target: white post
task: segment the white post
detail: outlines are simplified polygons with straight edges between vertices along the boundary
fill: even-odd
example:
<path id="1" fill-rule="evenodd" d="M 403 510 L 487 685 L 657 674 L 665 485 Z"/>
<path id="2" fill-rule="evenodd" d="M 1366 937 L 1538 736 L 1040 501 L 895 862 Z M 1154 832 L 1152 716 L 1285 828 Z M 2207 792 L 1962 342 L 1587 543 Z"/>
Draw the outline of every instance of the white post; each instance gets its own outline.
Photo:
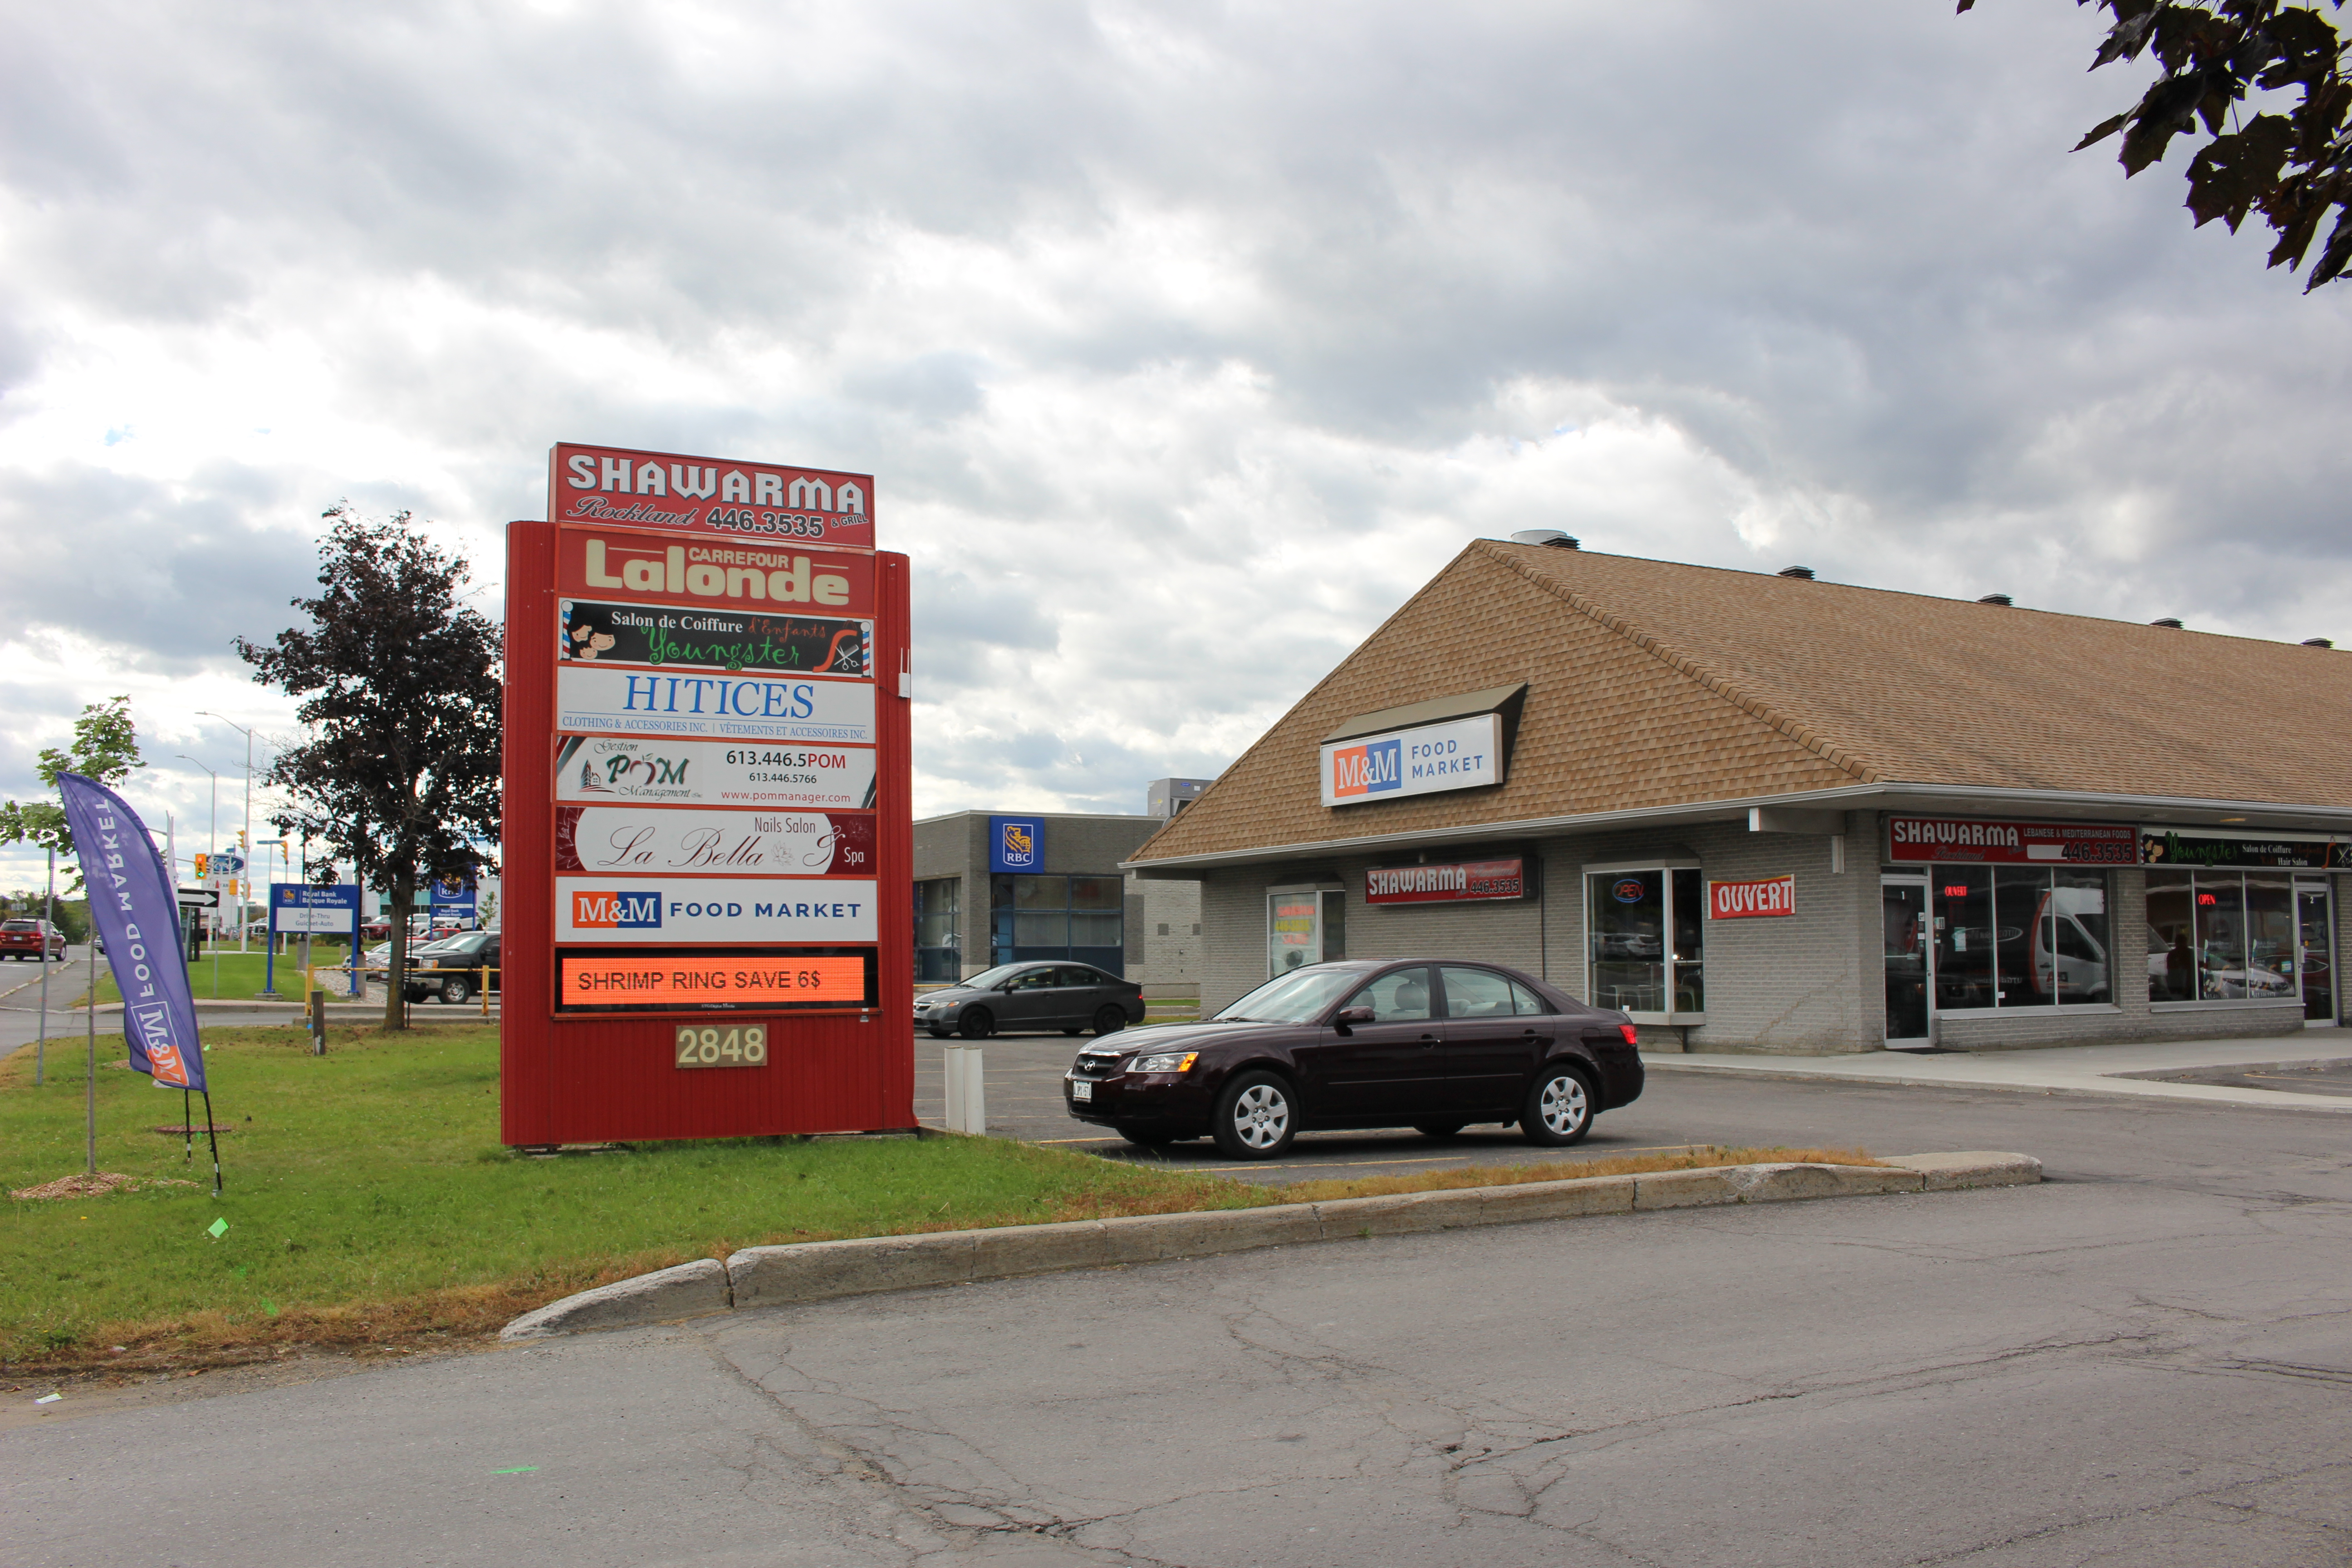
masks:
<path id="1" fill-rule="evenodd" d="M 985 1136 L 987 1126 L 982 1048 L 976 1046 L 947 1047 L 947 1061 L 950 1085 L 948 1123 L 950 1130 L 975 1136 Z"/>
<path id="2" fill-rule="evenodd" d="M 944 1107 L 944 1126 L 949 1131 L 963 1131 L 963 1084 L 961 1060 L 964 1047 L 950 1044 L 942 1051 Z"/>
<path id="3" fill-rule="evenodd" d="M 985 1136 L 987 1129 L 982 1047 L 975 1045 L 965 1047 L 968 1077 L 965 1096 L 965 1105 L 967 1115 L 967 1131 L 975 1136 Z"/>

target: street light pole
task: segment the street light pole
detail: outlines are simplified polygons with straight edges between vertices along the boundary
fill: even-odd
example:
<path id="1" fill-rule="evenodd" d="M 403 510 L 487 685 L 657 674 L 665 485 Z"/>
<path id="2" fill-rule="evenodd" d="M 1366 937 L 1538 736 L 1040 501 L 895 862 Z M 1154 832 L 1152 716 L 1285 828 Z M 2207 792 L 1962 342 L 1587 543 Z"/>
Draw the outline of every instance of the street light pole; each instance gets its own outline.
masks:
<path id="1" fill-rule="evenodd" d="M 242 731 L 247 740 L 246 764 L 245 828 L 241 845 L 243 879 L 249 889 L 251 876 L 251 861 L 254 851 L 251 835 L 252 750 L 255 733 L 252 730 L 209 710 L 198 710 L 198 716 L 212 717 Z M 247 925 L 245 900 L 241 894 L 239 902 L 240 952 L 247 951 Z"/>
<path id="2" fill-rule="evenodd" d="M 179 760 L 188 761 L 211 775 L 212 783 L 210 815 L 208 822 L 208 861 L 216 855 L 217 773 L 205 764 L 184 753 L 178 754 Z M 213 930 L 212 952 L 215 973 L 215 998 L 219 996 L 218 953 L 219 925 L 216 901 L 211 922 Z"/>

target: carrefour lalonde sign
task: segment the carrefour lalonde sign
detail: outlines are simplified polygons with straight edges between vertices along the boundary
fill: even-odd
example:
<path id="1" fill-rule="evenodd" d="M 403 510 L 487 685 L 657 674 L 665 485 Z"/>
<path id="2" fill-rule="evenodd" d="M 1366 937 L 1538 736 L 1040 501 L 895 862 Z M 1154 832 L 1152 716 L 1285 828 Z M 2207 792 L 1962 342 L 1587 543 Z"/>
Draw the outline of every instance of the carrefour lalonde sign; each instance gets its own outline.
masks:
<path id="1" fill-rule="evenodd" d="M 1438 792 L 1500 784 L 1503 781 L 1501 715 L 1488 714 L 1322 744 L 1319 761 L 1322 805 L 1339 806 Z"/>

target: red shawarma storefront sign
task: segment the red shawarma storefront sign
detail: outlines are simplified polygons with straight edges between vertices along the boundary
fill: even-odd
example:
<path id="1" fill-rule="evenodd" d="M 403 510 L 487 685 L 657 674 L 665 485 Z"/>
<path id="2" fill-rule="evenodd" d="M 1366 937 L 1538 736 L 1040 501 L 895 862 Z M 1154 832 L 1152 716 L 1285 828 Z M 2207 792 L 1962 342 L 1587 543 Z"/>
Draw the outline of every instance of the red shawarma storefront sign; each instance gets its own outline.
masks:
<path id="1" fill-rule="evenodd" d="M 1894 816 L 1888 818 L 1889 850 L 1892 860 L 1906 863 L 2061 863 L 2127 865 L 2138 862 L 2137 831 L 2134 826 L 2087 823 L 2038 823 Z"/>
<path id="2" fill-rule="evenodd" d="M 551 450 L 549 521 L 570 526 L 596 524 L 725 536 L 764 542 L 872 551 L 875 543 L 872 476 L 800 467 L 560 442 Z"/>
<path id="3" fill-rule="evenodd" d="M 1710 919 L 1718 920 L 1792 916 L 1796 913 L 1794 875 L 1789 874 L 1772 878 L 1709 882 L 1708 910 Z"/>
<path id="4" fill-rule="evenodd" d="M 1526 868 L 1522 857 L 1476 862 L 1422 865 L 1388 868 L 1372 868 L 1366 871 L 1366 902 L 1372 906 L 1515 900 L 1526 897 Z"/>

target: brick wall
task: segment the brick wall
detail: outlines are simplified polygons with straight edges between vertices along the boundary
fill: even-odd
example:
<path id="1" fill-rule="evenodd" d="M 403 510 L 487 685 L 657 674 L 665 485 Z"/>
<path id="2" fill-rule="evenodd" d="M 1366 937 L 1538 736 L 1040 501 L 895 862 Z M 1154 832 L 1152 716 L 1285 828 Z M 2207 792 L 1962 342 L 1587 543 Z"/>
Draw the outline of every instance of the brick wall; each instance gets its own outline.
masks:
<path id="1" fill-rule="evenodd" d="M 1875 813 L 1848 813 L 1843 871 L 1832 873 L 1828 837 L 1749 833 L 1741 823 L 1547 839 L 1536 846 L 1545 899 L 1524 903 L 1371 909 L 1361 904 L 1362 872 L 1370 866 L 1411 863 L 1410 852 L 1215 872 L 1201 885 L 1203 934 L 1200 967 L 1204 1011 L 1223 1006 L 1265 979 L 1265 889 L 1272 886 L 1338 881 L 1349 891 L 1347 945 L 1350 958 L 1478 956 L 1538 974 L 1579 998 L 1587 996 L 1582 866 L 1675 855 L 1697 858 L 1707 879 L 1796 876 L 1797 916 L 1708 922 L 1704 937 L 1707 1004 L 1703 1026 L 1642 1028 L 1644 1050 L 1689 1050 L 1813 1054 L 1877 1050 L 1883 1042 L 1885 987 L 1880 894 L 1880 821 Z M 2190 1039 L 2288 1034 L 2303 1026 L 2299 1006 L 2273 1003 L 2177 1010 L 2154 1010 L 2147 1000 L 2145 874 L 2137 868 L 2116 868 L 2111 884 L 2111 1004 L 2057 1012 L 1991 1010 L 1936 1015 L 1937 1043 L 1949 1049 L 1983 1050 L 2140 1040 Z M 2337 919 L 2336 976 L 2352 976 L 2352 935 Z M 1476 857 L 1450 847 L 1432 851 L 1431 859 Z M 2352 877 L 2337 876 L 2338 900 L 2352 888 Z"/>
<path id="2" fill-rule="evenodd" d="M 1688 1030 L 1690 1048 L 1803 1052 L 1850 1051 L 1876 1048 L 1881 984 L 1877 967 L 1875 823 L 1871 818 L 1843 873 L 1832 876 L 1827 837 L 1748 833 L 1743 825 L 1701 825 L 1666 834 L 1652 832 L 1547 840 L 1538 845 L 1543 900 L 1497 903 L 1371 908 L 1360 901 L 1364 871 L 1372 865 L 1411 864 L 1411 855 L 1336 858 L 1299 867 L 1217 872 L 1202 884 L 1203 1009 L 1222 1007 L 1265 979 L 1265 896 L 1268 887 L 1336 881 L 1348 889 L 1346 951 L 1350 958 L 1478 957 L 1538 974 L 1580 998 L 1586 994 L 1582 866 L 1666 855 L 1696 857 L 1708 876 L 1735 879 L 1794 873 L 1798 879 L 1798 916 L 1710 923 L 1706 934 L 1707 1021 Z M 1682 1030 L 1653 1027 L 1643 1030 L 1646 1049 L 1681 1050 Z M 1430 858 L 1477 858 L 1478 851 L 1448 848 Z"/>

